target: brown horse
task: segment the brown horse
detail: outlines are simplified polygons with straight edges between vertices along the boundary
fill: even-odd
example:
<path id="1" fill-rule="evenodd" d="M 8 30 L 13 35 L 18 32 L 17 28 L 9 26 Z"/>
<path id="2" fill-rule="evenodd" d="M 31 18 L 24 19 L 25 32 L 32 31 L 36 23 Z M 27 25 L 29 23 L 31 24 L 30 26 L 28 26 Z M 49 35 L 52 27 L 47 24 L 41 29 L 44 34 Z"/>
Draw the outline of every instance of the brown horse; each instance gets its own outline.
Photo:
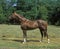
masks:
<path id="1" fill-rule="evenodd" d="M 43 37 L 47 37 L 48 41 L 49 44 L 49 40 L 47 32 L 47 26 L 48 26 L 47 22 L 43 20 L 39 20 L 33 21 L 29 20 L 24 17 L 20 15 L 15 12 L 13 13 L 12 14 L 9 18 L 10 19 L 14 19 L 19 20 L 20 24 L 21 24 L 21 28 L 23 32 L 24 42 L 23 43 L 27 41 L 27 35 L 26 31 L 29 30 L 30 30 L 34 29 L 39 28 L 39 29 L 41 33 L 41 39 L 40 43 L 43 39 Z"/>

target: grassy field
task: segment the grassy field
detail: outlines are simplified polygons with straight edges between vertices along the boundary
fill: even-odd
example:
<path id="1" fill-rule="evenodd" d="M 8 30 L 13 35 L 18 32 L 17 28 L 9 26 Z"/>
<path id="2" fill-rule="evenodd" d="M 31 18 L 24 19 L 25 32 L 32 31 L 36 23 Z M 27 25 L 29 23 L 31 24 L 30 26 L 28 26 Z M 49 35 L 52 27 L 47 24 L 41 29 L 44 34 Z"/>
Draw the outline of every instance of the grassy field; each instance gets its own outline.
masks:
<path id="1" fill-rule="evenodd" d="M 22 31 L 19 25 L 10 25 L 0 24 L 0 49 L 60 49 L 60 27 L 58 26 L 53 26 L 49 25 L 48 28 L 48 32 L 50 40 L 50 43 L 48 45 L 46 37 L 43 42 L 39 43 L 41 42 L 39 42 L 41 34 L 40 33 L 38 29 L 27 31 L 28 33 L 27 32 L 28 37 L 27 35 L 28 42 L 24 44 L 22 43 L 23 39 L 23 36 Z"/>

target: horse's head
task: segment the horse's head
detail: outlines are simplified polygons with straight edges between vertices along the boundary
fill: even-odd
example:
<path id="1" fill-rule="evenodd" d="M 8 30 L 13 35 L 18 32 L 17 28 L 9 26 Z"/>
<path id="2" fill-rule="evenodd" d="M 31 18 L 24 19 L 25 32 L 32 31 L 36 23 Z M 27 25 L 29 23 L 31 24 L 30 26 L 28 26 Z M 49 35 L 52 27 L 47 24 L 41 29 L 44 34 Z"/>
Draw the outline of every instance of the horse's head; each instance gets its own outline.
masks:
<path id="1" fill-rule="evenodd" d="M 22 21 L 26 21 L 27 19 L 21 15 L 16 13 L 15 11 L 14 13 L 11 13 L 13 14 L 9 16 L 9 20 L 16 20 L 21 22 Z"/>
<path id="2" fill-rule="evenodd" d="M 13 12 L 15 13 L 11 13 L 13 14 L 9 16 L 9 19 L 16 19 L 17 17 L 16 16 L 16 12 Z"/>
<path id="3" fill-rule="evenodd" d="M 13 23 L 18 21 L 17 16 L 16 14 L 18 13 L 15 12 L 11 14 L 8 18 L 10 23 L 12 23 L 13 21 Z"/>

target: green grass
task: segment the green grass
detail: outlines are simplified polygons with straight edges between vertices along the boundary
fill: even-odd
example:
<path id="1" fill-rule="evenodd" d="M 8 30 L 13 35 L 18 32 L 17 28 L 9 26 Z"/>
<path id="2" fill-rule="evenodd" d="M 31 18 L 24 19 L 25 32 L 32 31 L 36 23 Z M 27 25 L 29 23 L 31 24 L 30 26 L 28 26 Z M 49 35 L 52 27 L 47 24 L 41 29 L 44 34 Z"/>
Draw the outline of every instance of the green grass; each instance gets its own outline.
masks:
<path id="1" fill-rule="evenodd" d="M 27 35 L 28 42 L 24 44 L 22 43 L 23 39 L 23 35 L 22 31 L 20 27 L 20 25 L 10 25 L 0 24 L 0 49 L 60 49 L 60 27 L 59 26 L 57 27 L 58 26 L 53 26 L 49 25 L 48 28 L 48 32 L 50 40 L 50 43 L 48 45 L 46 37 L 43 42 L 39 43 L 41 42 L 39 42 L 41 34 L 40 33 L 38 29 L 27 31 L 28 33 L 27 32 L 28 37 Z"/>

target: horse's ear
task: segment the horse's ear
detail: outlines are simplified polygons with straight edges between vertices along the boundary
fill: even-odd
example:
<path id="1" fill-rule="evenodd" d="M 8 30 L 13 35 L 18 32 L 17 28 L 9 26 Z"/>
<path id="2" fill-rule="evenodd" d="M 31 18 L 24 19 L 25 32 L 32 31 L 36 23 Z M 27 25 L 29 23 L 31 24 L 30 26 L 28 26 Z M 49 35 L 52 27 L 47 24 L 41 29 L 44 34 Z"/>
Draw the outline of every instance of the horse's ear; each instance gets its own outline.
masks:
<path id="1" fill-rule="evenodd" d="M 13 14 L 15 11 L 12 11 Z"/>
<path id="2" fill-rule="evenodd" d="M 16 13 L 16 11 L 12 11 L 12 13 Z"/>

